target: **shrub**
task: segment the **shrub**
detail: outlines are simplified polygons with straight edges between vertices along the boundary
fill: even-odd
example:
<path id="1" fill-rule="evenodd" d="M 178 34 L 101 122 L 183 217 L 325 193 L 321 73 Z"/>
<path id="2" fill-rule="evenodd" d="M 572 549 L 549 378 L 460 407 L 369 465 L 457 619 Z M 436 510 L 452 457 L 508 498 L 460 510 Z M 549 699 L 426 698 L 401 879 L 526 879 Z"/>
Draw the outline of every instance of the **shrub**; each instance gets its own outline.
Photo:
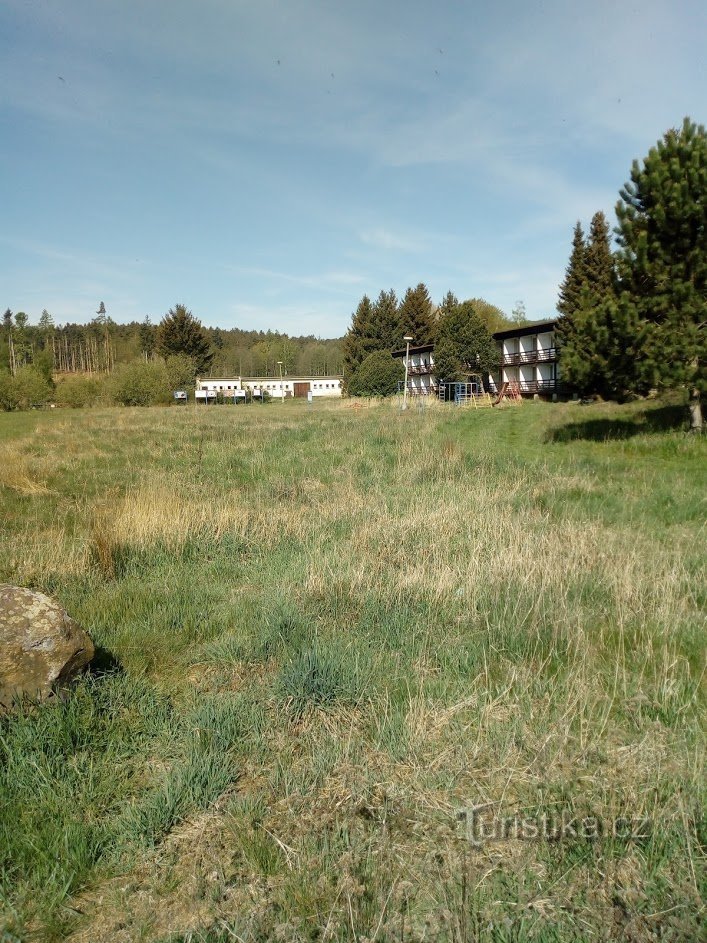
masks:
<path id="1" fill-rule="evenodd" d="M 388 351 L 374 351 L 361 364 L 348 382 L 348 391 L 351 396 L 386 396 L 397 392 L 398 382 L 404 380 L 404 367 L 400 360 L 394 359 Z"/>
<path id="2" fill-rule="evenodd" d="M 165 366 L 167 374 L 169 391 L 179 390 L 193 389 L 194 387 L 197 370 L 195 360 L 185 354 L 175 354 L 167 357 L 165 361 Z"/>
<path id="3" fill-rule="evenodd" d="M 60 405 L 75 408 L 95 406 L 101 393 L 101 383 L 95 378 L 75 375 L 67 377 L 58 384 L 56 392 L 56 402 Z"/>
<path id="4" fill-rule="evenodd" d="M 14 379 L 9 371 L 3 370 L 0 374 L 0 407 L 7 411 L 11 410 L 17 407 L 18 403 L 17 395 L 14 384 Z"/>
<path id="5" fill-rule="evenodd" d="M 170 391 L 168 374 L 164 363 L 135 361 L 116 370 L 112 378 L 112 390 L 114 401 L 127 406 L 146 406 L 169 402 Z"/>
<path id="6" fill-rule="evenodd" d="M 4 410 L 21 409 L 28 409 L 31 405 L 45 402 L 50 397 L 51 387 L 45 376 L 33 366 L 19 367 L 14 377 L 7 373 L 0 374 L 0 405 Z"/>

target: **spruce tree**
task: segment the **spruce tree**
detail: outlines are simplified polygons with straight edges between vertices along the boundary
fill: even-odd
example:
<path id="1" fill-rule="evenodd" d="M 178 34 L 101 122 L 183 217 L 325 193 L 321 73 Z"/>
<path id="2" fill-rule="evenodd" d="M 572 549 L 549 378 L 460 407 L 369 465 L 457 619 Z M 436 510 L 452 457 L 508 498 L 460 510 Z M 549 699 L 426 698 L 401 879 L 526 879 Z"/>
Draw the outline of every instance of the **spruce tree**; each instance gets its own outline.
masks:
<path id="1" fill-rule="evenodd" d="M 569 316 L 579 308 L 582 290 L 586 277 L 586 247 L 581 222 L 577 221 L 573 236 L 571 256 L 565 274 L 565 278 L 560 288 L 557 310 L 563 315 Z"/>
<path id="2" fill-rule="evenodd" d="M 596 212 L 591 220 L 589 237 L 584 255 L 584 269 L 586 282 L 590 290 L 596 297 L 598 301 L 608 300 L 614 293 L 614 258 L 611 250 L 609 225 L 603 212 Z"/>
<path id="3" fill-rule="evenodd" d="M 446 316 L 450 314 L 455 310 L 459 303 L 458 299 L 454 293 L 450 291 L 448 291 L 437 309 L 436 313 L 438 322 L 442 320 Z"/>
<path id="4" fill-rule="evenodd" d="M 392 288 L 387 291 L 381 291 L 372 308 L 373 330 L 373 350 L 380 350 L 393 351 L 403 346 L 403 336 L 405 332 L 401 327 L 399 316 L 399 303 L 395 292 Z"/>
<path id="5" fill-rule="evenodd" d="M 459 356 L 458 346 L 453 339 L 443 334 L 435 345 L 434 352 L 434 375 L 439 382 L 461 380 L 463 373 L 463 365 Z"/>
<path id="6" fill-rule="evenodd" d="M 399 359 L 394 359 L 388 351 L 378 350 L 368 355 L 351 378 L 348 384 L 348 392 L 355 396 L 387 396 L 397 392 L 399 383 L 404 379 L 404 367 Z"/>
<path id="7" fill-rule="evenodd" d="M 589 238 L 584 242 L 580 222 L 575 226 L 572 251 L 564 282 L 561 287 L 558 308 L 562 314 L 556 328 L 556 343 L 558 347 L 562 382 L 571 389 L 583 395 L 597 393 L 603 396 L 625 395 L 625 370 L 613 381 L 609 373 L 615 344 L 620 339 L 607 333 L 608 323 L 618 327 L 620 321 L 613 317 L 610 305 L 614 298 L 614 261 L 610 245 L 609 228 L 605 215 L 599 210 L 591 220 Z M 630 347 L 632 339 L 629 335 L 624 341 Z"/>
<path id="8" fill-rule="evenodd" d="M 455 373 L 478 374 L 492 374 L 499 365 L 500 357 L 498 348 L 482 319 L 476 310 L 473 302 L 465 301 L 460 304 L 440 323 L 435 351 L 435 375 L 440 379 L 448 379 L 440 375 L 458 365 Z M 438 368 L 437 361 L 440 345 L 442 349 L 442 360 Z"/>
<path id="9" fill-rule="evenodd" d="M 203 373 L 209 370 L 214 354 L 210 349 L 209 344 L 201 324 L 183 304 L 178 304 L 165 315 L 158 328 L 157 349 L 161 356 L 165 358 L 177 354 L 184 354 L 193 359 L 197 373 Z"/>
<path id="10" fill-rule="evenodd" d="M 360 301 L 355 312 L 352 317 L 352 322 L 344 338 L 343 345 L 344 377 L 346 382 L 351 378 L 356 370 L 367 356 L 375 349 L 373 345 L 374 332 L 373 327 L 373 306 L 368 296 L 364 295 Z"/>
<path id="11" fill-rule="evenodd" d="M 413 343 L 418 346 L 434 342 L 435 327 L 432 315 L 432 302 L 428 291 L 424 283 L 420 283 L 414 288 L 408 288 L 399 307 L 398 316 L 399 323 L 403 336 L 407 334 L 413 337 Z"/>
<path id="12" fill-rule="evenodd" d="M 619 254 L 618 265 L 621 288 L 628 292 L 639 319 L 646 325 L 646 342 L 641 358 L 643 371 L 657 387 L 682 387 L 688 389 L 691 429 L 702 429 L 702 398 L 707 392 L 707 139 L 704 127 L 685 118 L 681 129 L 670 129 L 649 152 L 642 165 L 633 161 L 630 181 L 622 188 L 617 206 Z"/>

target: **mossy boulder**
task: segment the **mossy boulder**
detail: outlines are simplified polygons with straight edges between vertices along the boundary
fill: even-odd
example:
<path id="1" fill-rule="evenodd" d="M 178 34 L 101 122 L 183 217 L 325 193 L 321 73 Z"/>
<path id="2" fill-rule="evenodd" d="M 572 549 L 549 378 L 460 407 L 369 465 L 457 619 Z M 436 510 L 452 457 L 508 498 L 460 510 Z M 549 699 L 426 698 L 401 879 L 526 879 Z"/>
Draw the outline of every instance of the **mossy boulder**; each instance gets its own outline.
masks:
<path id="1" fill-rule="evenodd" d="M 94 646 L 89 636 L 58 603 L 40 592 L 0 583 L 0 706 L 9 707 L 17 699 L 24 697 L 40 700 L 44 700 L 67 683 L 89 663 L 94 655 Z"/>

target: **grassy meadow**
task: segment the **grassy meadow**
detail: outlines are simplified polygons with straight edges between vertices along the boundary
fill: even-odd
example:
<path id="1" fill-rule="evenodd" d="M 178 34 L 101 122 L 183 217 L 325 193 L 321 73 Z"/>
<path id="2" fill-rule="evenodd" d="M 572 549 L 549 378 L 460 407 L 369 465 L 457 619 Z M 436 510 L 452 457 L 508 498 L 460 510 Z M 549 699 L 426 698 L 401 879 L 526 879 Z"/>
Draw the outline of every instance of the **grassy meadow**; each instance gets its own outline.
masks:
<path id="1" fill-rule="evenodd" d="M 0 941 L 219 943 L 230 941 L 476 941 L 697 940 L 704 932 L 704 697 L 707 440 L 684 433 L 678 407 L 658 400 L 624 406 L 532 403 L 478 411 L 435 404 L 402 412 L 389 402 L 356 408 L 343 402 L 242 407 L 62 410 L 0 416 L 0 581 L 32 586 L 55 596 L 90 633 L 99 651 L 93 669 L 60 701 L 0 717 Z M 550 822 L 543 834 L 490 833 L 494 822 Z M 631 819 L 640 824 L 615 832 L 610 823 Z"/>

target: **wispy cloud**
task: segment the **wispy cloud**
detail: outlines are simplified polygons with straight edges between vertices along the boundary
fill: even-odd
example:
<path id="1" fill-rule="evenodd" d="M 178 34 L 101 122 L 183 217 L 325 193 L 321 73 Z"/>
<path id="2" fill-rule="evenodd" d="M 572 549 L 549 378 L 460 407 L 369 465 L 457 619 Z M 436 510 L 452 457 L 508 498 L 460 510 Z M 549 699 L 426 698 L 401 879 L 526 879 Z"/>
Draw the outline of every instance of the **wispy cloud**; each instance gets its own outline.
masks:
<path id="1" fill-rule="evenodd" d="M 377 227 L 359 232 L 359 238 L 365 244 L 381 250 L 416 253 L 424 250 L 426 239 L 420 234 L 415 234 L 393 231 L 383 227 Z"/>
<path id="2" fill-rule="evenodd" d="M 251 266 L 229 266 L 235 274 L 294 285 L 324 292 L 341 289 L 347 290 L 351 288 L 365 283 L 366 277 L 357 273 L 342 271 L 328 271 L 317 274 L 302 275 Z"/>

